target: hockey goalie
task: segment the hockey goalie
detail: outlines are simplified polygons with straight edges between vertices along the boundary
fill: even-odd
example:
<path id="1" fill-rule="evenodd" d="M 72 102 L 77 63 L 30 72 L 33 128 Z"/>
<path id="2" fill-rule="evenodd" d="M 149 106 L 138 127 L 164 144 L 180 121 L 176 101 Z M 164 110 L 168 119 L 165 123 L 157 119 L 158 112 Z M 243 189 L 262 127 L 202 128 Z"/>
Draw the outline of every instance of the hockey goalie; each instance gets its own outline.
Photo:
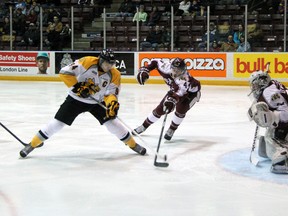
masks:
<path id="1" fill-rule="evenodd" d="M 258 153 L 260 157 L 268 158 L 272 161 L 271 170 L 272 173 L 283 174 L 288 174 L 288 162 L 287 158 L 288 138 L 287 134 L 288 132 L 288 96 L 286 87 L 281 83 L 275 80 L 272 80 L 267 71 L 265 72 L 261 71 L 257 71 L 252 73 L 249 79 L 251 90 L 250 95 L 253 95 L 254 102 L 248 111 L 249 118 L 255 122 L 260 127 L 265 128 L 265 135 L 259 138 L 259 142 Z"/>

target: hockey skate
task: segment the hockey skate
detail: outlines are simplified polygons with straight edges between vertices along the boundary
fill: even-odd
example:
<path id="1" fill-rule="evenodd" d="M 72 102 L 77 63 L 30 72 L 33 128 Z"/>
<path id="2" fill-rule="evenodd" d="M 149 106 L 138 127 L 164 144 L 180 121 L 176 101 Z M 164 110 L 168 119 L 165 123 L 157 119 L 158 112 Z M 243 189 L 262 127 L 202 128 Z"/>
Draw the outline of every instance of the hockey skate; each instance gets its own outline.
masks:
<path id="1" fill-rule="evenodd" d="M 29 144 L 23 148 L 20 152 L 20 156 L 23 158 L 24 158 L 30 153 L 34 150 L 34 147 L 31 146 L 31 144 Z"/>
<path id="2" fill-rule="evenodd" d="M 145 155 L 146 153 L 146 149 L 138 144 L 136 143 L 135 147 L 131 148 L 130 146 L 131 149 L 141 155 Z"/>
<path id="3" fill-rule="evenodd" d="M 175 131 L 176 130 L 173 130 L 169 128 L 166 132 L 165 136 L 164 134 L 164 139 L 169 140 L 171 140 L 172 137 Z"/>
<path id="4" fill-rule="evenodd" d="M 146 128 L 142 125 L 138 126 L 140 127 L 135 128 L 132 132 L 133 135 L 140 134 L 144 132 L 147 128 Z"/>
<path id="5" fill-rule="evenodd" d="M 288 159 L 286 158 L 285 160 L 276 164 L 272 164 L 270 171 L 273 173 L 278 174 L 288 174 Z"/>

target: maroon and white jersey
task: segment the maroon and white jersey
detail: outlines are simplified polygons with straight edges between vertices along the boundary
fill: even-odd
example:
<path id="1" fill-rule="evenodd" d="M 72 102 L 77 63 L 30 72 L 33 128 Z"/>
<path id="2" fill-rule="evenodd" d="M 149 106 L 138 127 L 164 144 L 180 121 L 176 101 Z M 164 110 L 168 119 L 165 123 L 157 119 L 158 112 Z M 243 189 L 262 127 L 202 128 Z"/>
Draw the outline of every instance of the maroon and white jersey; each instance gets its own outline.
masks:
<path id="1" fill-rule="evenodd" d="M 172 71 L 171 66 L 171 62 L 167 60 L 168 61 L 166 61 L 155 59 L 156 60 L 152 60 L 150 64 L 146 66 L 149 70 L 150 71 L 154 69 L 157 69 L 160 74 L 163 78 L 165 82 L 170 88 L 170 90 L 177 94 L 177 95 L 181 97 L 184 96 L 189 95 L 189 93 L 195 93 L 201 90 L 201 86 L 200 82 L 190 75 L 187 71 L 184 75 L 180 77 L 174 78 L 171 75 Z"/>
<path id="2" fill-rule="evenodd" d="M 269 86 L 264 89 L 257 102 L 264 102 L 268 105 L 270 110 L 272 111 L 276 111 L 280 112 L 280 118 L 279 127 L 288 127 L 288 97 L 287 90 L 285 86 L 279 82 L 275 80 L 272 80 L 269 85 Z"/>

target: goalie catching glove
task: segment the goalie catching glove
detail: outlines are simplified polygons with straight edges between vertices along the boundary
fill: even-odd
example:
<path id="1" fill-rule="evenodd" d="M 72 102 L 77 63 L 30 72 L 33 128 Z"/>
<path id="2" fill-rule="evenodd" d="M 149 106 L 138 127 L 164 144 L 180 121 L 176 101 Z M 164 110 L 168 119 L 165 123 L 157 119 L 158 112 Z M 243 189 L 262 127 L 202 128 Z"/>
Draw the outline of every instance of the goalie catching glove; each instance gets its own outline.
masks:
<path id="1" fill-rule="evenodd" d="M 76 93 L 76 95 L 82 98 L 87 98 L 91 95 L 95 94 L 96 92 L 95 86 L 93 81 L 88 80 L 88 82 L 82 82 L 76 83 L 73 87 L 72 92 Z"/>
<path id="2" fill-rule="evenodd" d="M 106 116 L 111 119 L 112 119 L 116 118 L 120 105 L 118 101 L 113 100 L 110 104 L 108 104 L 106 112 Z"/>
<path id="3" fill-rule="evenodd" d="M 168 94 L 165 99 L 163 103 L 163 111 L 166 112 L 170 113 L 171 112 L 175 109 L 176 105 L 179 100 L 179 98 L 176 94 L 169 91 Z"/>
<path id="4" fill-rule="evenodd" d="M 144 67 L 140 67 L 139 70 L 138 74 L 137 75 L 137 80 L 140 85 L 144 85 L 144 84 L 149 78 L 149 72 L 150 72 L 148 68 Z"/>
<path id="5" fill-rule="evenodd" d="M 270 110 L 269 109 L 268 105 L 264 102 L 259 102 L 254 104 L 249 108 L 248 112 L 248 116 L 250 120 L 254 120 L 257 125 L 261 127 L 268 127 L 275 128 L 278 126 L 279 122 L 279 112 L 275 111 L 274 112 Z"/>

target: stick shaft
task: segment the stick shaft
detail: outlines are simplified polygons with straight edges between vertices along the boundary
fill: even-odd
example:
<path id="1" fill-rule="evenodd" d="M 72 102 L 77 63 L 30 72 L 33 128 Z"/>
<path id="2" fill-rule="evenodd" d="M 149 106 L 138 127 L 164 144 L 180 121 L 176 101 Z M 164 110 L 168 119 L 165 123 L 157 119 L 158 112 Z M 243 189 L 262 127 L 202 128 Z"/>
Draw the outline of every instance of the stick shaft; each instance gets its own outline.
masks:
<path id="1" fill-rule="evenodd" d="M 25 146 L 28 145 L 21 140 L 11 131 L 4 125 L 0 122 L 0 125 L 9 133 L 17 140 L 23 145 Z"/>
<path id="2" fill-rule="evenodd" d="M 165 114 L 164 119 L 163 121 L 161 130 L 159 139 L 156 152 L 154 160 L 154 164 L 156 163 L 157 157 L 157 153 L 158 155 L 159 151 L 160 147 L 163 134 L 163 133 L 165 126 L 168 113 L 167 109 L 166 111 L 165 109 Z"/>
<path id="3" fill-rule="evenodd" d="M 256 167 L 258 163 L 258 160 L 257 159 L 253 157 L 253 153 L 256 147 L 256 142 L 258 134 L 259 128 L 258 124 L 255 129 L 254 137 L 252 145 L 252 148 L 250 154 L 250 159 L 249 157 L 250 162 L 254 164 Z"/>

